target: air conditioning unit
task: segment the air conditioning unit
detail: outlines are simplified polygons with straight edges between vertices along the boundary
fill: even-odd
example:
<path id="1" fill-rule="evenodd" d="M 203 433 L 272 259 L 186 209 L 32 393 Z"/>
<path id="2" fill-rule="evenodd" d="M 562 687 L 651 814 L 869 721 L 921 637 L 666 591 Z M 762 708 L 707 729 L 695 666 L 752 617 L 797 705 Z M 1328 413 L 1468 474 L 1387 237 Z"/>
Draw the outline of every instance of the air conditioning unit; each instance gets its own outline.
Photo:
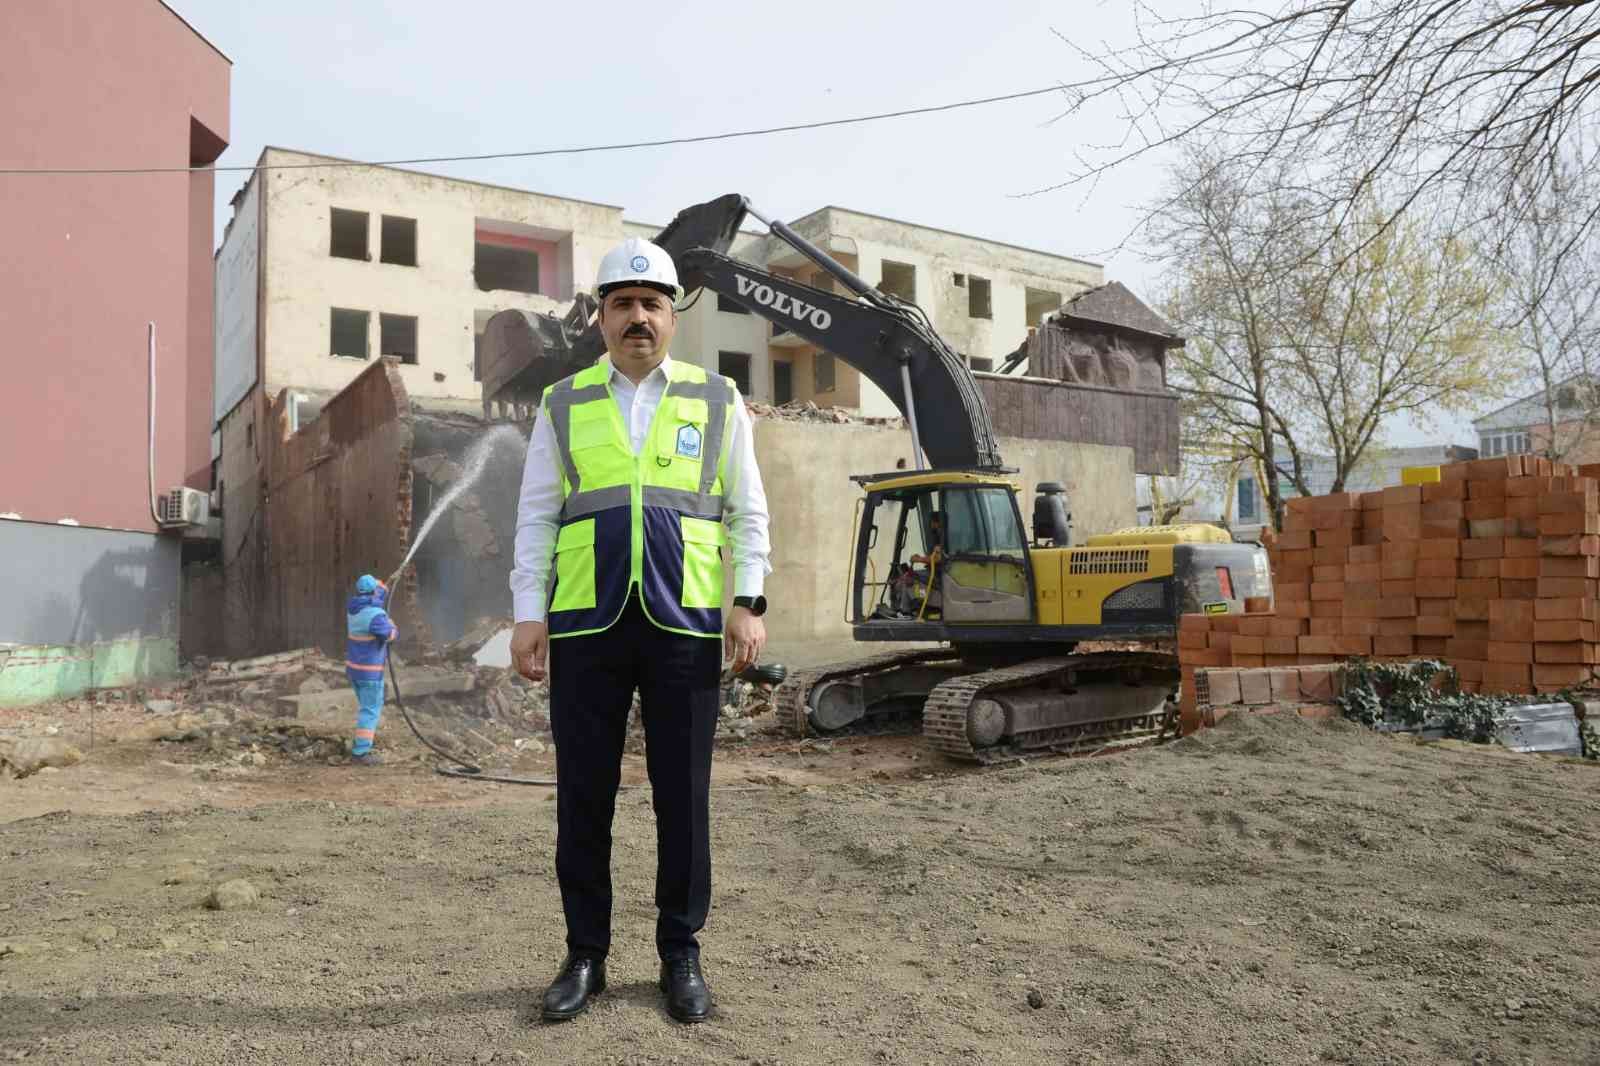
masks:
<path id="1" fill-rule="evenodd" d="M 209 516 L 209 494 L 203 491 L 184 487 L 176 487 L 157 499 L 157 508 L 162 528 L 181 528 L 191 526 L 204 526 Z"/>

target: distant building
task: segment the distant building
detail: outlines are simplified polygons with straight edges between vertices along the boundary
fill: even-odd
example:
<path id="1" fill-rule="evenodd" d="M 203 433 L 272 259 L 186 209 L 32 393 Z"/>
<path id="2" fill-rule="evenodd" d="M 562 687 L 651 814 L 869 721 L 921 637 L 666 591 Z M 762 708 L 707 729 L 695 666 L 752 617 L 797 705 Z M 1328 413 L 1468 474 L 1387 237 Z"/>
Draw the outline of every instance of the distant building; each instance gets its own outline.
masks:
<path id="1" fill-rule="evenodd" d="M 1556 384 L 1549 398 L 1543 390 L 1518 399 L 1475 420 L 1473 424 L 1479 436 L 1479 449 L 1484 457 L 1531 452 L 1550 455 L 1563 461 L 1578 464 L 1600 461 L 1600 384 L 1583 375 L 1576 375 Z"/>
<path id="2" fill-rule="evenodd" d="M 1234 530 L 1237 539 L 1254 539 L 1267 521 L 1267 494 L 1252 461 L 1220 455 L 1189 457 L 1190 469 L 1201 467 L 1209 476 L 1171 479 L 1168 496 L 1181 485 L 1188 486 L 1187 503 L 1178 520 L 1216 523 Z M 1349 473 L 1342 491 L 1368 492 L 1400 484 L 1404 468 L 1441 465 L 1478 458 L 1478 450 L 1458 445 L 1424 445 L 1375 450 Z M 1304 477 L 1313 496 L 1332 492 L 1336 464 L 1331 456 L 1311 455 L 1303 457 Z M 1289 461 L 1279 460 L 1279 493 L 1284 499 L 1302 495 L 1291 480 Z M 1148 483 L 1140 483 L 1138 503 L 1142 524 L 1152 521 L 1152 497 Z"/>
<path id="3" fill-rule="evenodd" d="M 0 179 L 0 313 L 7 356 L 0 444 L 7 466 L 0 483 L 0 673 L 0 705 L 27 703 L 167 676 L 177 669 L 184 528 L 159 528 L 151 496 L 187 486 L 203 497 L 211 488 L 213 172 L 203 169 L 223 152 L 229 137 L 229 60 L 158 0 L 10 0 L 0 36 L 0 93 L 12 118 L 0 147 L 0 166 L 25 169 L 168 168 L 166 173 L 11 175 Z M 148 353 L 152 323 L 155 350 L 153 382 Z"/>

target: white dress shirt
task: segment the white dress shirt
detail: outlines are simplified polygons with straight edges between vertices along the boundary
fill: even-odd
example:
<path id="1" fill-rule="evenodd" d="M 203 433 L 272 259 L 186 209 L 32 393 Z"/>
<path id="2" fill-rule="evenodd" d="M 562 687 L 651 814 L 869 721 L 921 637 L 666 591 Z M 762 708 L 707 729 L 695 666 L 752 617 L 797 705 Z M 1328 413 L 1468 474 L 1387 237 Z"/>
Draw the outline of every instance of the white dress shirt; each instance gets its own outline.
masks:
<path id="1" fill-rule="evenodd" d="M 546 621 L 550 571 L 562 504 L 562 468 L 556 435 L 541 406 L 530 435 L 518 506 L 513 565 L 510 577 L 515 622 Z M 723 492 L 723 516 L 728 529 L 733 564 L 735 595 L 757 596 L 763 593 L 765 576 L 771 572 L 766 497 L 754 454 L 752 422 L 742 397 L 735 391 Z M 633 453 L 638 454 L 669 381 L 666 370 L 668 355 L 637 387 L 603 356 L 601 362 L 610 369 L 609 385 L 628 432 Z"/>

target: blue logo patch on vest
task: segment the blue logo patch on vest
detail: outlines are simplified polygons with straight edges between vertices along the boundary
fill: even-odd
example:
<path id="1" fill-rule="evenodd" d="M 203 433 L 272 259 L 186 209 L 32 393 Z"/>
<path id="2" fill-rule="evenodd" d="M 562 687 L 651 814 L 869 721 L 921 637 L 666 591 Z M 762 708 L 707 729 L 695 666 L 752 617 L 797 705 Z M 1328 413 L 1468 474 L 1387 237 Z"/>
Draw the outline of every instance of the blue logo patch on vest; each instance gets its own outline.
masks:
<path id="1" fill-rule="evenodd" d="M 699 459 L 701 455 L 702 436 L 700 431 L 695 425 L 685 424 L 678 430 L 676 438 L 676 455 L 692 459 Z"/>

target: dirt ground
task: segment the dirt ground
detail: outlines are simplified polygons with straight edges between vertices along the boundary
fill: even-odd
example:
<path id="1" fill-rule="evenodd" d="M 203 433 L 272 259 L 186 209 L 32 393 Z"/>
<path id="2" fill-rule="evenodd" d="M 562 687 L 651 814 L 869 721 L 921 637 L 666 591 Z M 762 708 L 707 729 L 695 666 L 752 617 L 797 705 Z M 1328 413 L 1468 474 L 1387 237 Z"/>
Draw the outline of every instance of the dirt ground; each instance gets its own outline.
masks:
<path id="1" fill-rule="evenodd" d="M 1599 1061 L 1600 770 L 1577 762 L 1382 737 L 1345 723 L 1234 716 L 1195 738 L 1121 754 L 977 772 L 921 753 L 915 738 L 879 737 L 821 745 L 760 736 L 719 747 L 713 812 L 715 884 L 703 958 L 720 1012 L 708 1025 L 680 1028 L 661 1009 L 651 939 L 654 838 L 647 791 L 620 797 L 615 847 L 616 933 L 608 990 L 587 1015 L 557 1027 L 537 1022 L 536 999 L 562 957 L 551 791 L 444 779 L 387 714 L 381 741 L 397 757 L 368 771 L 273 753 L 259 766 L 191 744 L 98 741 L 81 764 L 0 784 L 0 1061 L 111 1063 L 581 1062 L 586 1063 L 1591 1063 Z M 213 885 L 248 878 L 261 899 L 240 909 L 206 909 Z M 521 753 L 517 772 L 549 770 L 549 755 Z M 629 755 L 628 781 L 643 780 L 642 757 Z"/>

